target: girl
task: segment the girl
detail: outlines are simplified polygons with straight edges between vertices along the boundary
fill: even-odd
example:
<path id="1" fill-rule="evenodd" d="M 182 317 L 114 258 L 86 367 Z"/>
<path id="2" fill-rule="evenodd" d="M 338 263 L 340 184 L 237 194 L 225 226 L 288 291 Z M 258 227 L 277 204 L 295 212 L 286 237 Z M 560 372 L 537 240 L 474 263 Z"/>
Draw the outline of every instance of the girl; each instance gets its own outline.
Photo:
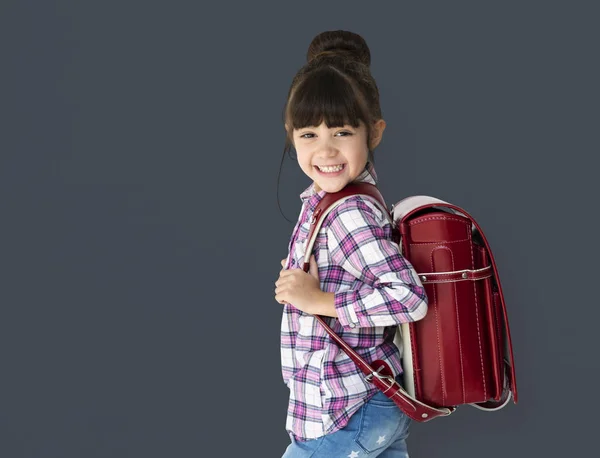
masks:
<path id="1" fill-rule="evenodd" d="M 299 70 L 292 83 L 285 106 L 286 152 L 295 147 L 299 167 L 314 182 L 300 194 L 302 208 L 289 244 L 289 257 L 280 261 L 283 267 L 275 284 L 275 300 L 284 306 L 281 328 L 281 358 L 283 378 L 290 390 L 286 427 L 291 441 L 283 458 L 316 457 L 408 457 L 405 441 L 411 420 L 387 397 L 365 379 L 361 371 L 329 337 L 313 315 L 324 316 L 334 331 L 368 362 L 381 358 L 389 364 L 399 381 L 402 373 L 401 355 L 392 340 L 398 324 L 423 318 L 427 310 L 427 298 L 416 272 L 392 240 L 392 226 L 377 205 L 362 196 L 353 196 L 327 215 L 316 239 L 308 274 L 302 268 L 311 216 L 317 204 L 325 194 L 339 191 L 351 182 L 365 181 L 376 185 L 373 151 L 380 142 L 386 124 L 381 115 L 378 90 L 370 71 L 370 51 L 362 37 L 346 30 L 318 34 L 309 46 L 307 64 Z"/>

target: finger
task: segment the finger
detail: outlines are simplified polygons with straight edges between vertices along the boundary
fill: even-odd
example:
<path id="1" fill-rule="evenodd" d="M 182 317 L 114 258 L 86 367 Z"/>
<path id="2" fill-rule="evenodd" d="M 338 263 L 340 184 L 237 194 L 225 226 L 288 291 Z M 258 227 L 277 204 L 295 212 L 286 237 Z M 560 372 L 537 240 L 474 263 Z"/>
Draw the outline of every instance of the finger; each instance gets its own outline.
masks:
<path id="1" fill-rule="evenodd" d="M 280 293 L 275 295 L 275 300 L 279 303 L 283 305 L 287 303 L 282 296 L 282 294 Z"/>
<path id="2" fill-rule="evenodd" d="M 286 271 L 282 272 L 277 282 L 280 287 L 286 284 L 293 284 L 300 280 L 301 276 L 304 272 L 297 269 L 292 271 Z"/>
<path id="3" fill-rule="evenodd" d="M 287 281 L 285 278 L 281 277 L 275 282 L 275 286 L 278 287 L 280 287 L 284 285 Z"/>
<path id="4" fill-rule="evenodd" d="M 275 290 L 275 294 L 280 294 L 284 293 L 286 285 L 281 283 L 282 282 L 278 282 L 276 285 Z"/>
<path id="5" fill-rule="evenodd" d="M 275 282 L 275 286 L 280 288 L 287 284 L 292 282 L 292 279 L 288 276 L 282 276 Z"/>
<path id="6" fill-rule="evenodd" d="M 281 260 L 281 262 L 282 268 L 285 264 L 286 259 L 285 258 Z"/>

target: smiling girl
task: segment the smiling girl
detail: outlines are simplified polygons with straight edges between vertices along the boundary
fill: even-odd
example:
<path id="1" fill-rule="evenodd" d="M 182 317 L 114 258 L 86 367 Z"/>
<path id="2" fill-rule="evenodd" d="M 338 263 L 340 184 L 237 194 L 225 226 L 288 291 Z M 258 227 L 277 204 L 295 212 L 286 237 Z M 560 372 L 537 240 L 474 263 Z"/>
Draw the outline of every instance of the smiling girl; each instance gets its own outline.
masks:
<path id="1" fill-rule="evenodd" d="M 363 38 L 346 30 L 318 34 L 309 46 L 308 61 L 294 76 L 285 107 L 286 152 L 295 149 L 299 166 L 313 183 L 300 194 L 302 207 L 288 246 L 289 256 L 281 261 L 282 268 L 275 284 L 275 300 L 283 306 L 281 329 L 281 361 L 283 378 L 290 391 L 286 428 L 292 442 L 285 451 L 284 458 L 307 457 L 408 457 L 406 439 L 411 420 L 388 397 L 367 381 L 356 365 L 329 337 L 313 315 L 322 315 L 334 331 L 369 363 L 378 359 L 387 362 L 400 382 L 402 374 L 401 355 L 393 340 L 397 324 L 423 319 L 427 311 L 427 297 L 414 268 L 402 255 L 398 245 L 392 241 L 392 226 L 377 205 L 359 195 L 351 196 L 327 215 L 318 233 L 310 260 L 309 273 L 302 269 L 311 217 L 316 206 L 326 194 L 339 191 L 352 182 L 377 183 L 373 151 L 380 143 L 386 124 L 381 115 L 378 89 L 370 71 L 370 51 Z"/>

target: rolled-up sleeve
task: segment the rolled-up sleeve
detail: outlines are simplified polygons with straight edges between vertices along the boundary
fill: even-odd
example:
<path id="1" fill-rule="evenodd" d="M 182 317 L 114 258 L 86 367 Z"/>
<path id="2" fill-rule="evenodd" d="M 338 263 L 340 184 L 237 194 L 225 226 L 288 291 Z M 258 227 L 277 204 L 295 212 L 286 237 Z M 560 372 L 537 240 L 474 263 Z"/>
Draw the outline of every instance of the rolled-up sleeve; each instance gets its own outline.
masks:
<path id="1" fill-rule="evenodd" d="M 426 315 L 428 300 L 423 286 L 416 272 L 407 259 L 402 256 L 399 246 L 391 240 L 391 225 L 375 204 L 359 196 L 353 196 L 338 206 L 328 215 L 329 223 L 326 230 L 328 249 L 331 261 L 359 280 L 361 285 L 359 289 L 334 292 L 334 302 L 340 323 L 345 327 L 368 327 L 396 325 L 400 323 L 420 320 Z"/>

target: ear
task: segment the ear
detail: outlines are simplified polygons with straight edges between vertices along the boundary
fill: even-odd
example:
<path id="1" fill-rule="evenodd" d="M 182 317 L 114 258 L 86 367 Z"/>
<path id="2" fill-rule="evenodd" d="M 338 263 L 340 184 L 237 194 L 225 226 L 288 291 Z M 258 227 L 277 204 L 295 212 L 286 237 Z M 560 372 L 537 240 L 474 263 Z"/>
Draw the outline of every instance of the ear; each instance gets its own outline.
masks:
<path id="1" fill-rule="evenodd" d="M 379 119 L 373 124 L 371 134 L 370 145 L 370 149 L 373 150 L 377 147 L 380 142 L 382 138 L 383 132 L 385 129 L 386 123 L 383 119 Z"/>

